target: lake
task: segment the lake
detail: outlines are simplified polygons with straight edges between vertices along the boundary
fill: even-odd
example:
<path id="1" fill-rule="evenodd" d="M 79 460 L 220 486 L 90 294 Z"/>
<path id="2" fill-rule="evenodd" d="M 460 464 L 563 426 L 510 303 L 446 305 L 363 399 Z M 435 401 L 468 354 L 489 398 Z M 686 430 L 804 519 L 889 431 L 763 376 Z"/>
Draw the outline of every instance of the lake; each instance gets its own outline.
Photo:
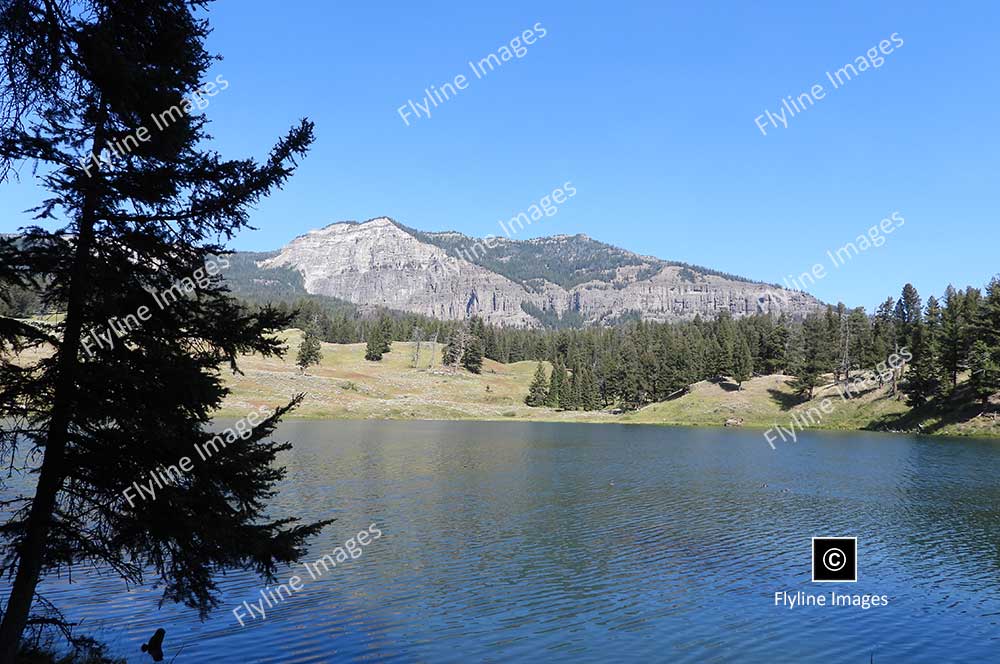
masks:
<path id="1" fill-rule="evenodd" d="M 1000 442 L 870 434 L 801 433 L 798 443 L 769 448 L 761 432 L 615 425 L 522 423 L 289 421 L 277 433 L 296 447 L 282 457 L 290 471 L 273 506 L 275 515 L 298 515 L 308 520 L 337 519 L 311 545 L 307 561 L 315 561 L 374 523 L 382 534 L 353 558 L 312 579 L 301 565 L 277 575 L 282 583 L 295 574 L 305 577 L 298 591 L 241 627 L 231 611 L 243 602 L 259 602 L 263 583 L 247 574 L 222 577 L 223 603 L 205 623 L 189 610 L 168 606 L 157 610 L 157 589 L 127 589 L 117 579 L 74 570 L 74 584 L 47 580 L 42 592 L 130 662 L 152 661 L 138 649 L 157 627 L 166 627 L 166 662 L 183 646 L 175 662 L 603 662 L 859 662 L 996 661 L 1000 643 Z M 858 583 L 824 584 L 811 582 L 812 536 L 857 536 Z M 775 593 L 886 595 L 888 606 L 775 606 Z"/>

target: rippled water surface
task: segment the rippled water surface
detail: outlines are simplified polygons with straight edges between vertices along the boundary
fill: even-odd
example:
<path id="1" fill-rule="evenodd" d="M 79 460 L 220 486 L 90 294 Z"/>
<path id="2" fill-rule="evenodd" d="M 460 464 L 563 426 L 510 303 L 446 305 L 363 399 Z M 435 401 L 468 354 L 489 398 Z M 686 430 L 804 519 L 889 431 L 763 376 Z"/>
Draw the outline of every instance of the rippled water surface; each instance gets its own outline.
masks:
<path id="1" fill-rule="evenodd" d="M 241 629 L 231 612 L 239 602 L 260 600 L 258 579 L 240 573 L 221 578 L 224 602 L 206 623 L 177 606 L 157 610 L 157 589 L 126 589 L 114 578 L 74 573 L 74 583 L 46 582 L 45 594 L 132 662 L 150 661 L 138 648 L 158 626 L 166 627 L 166 662 L 182 648 L 175 662 L 511 662 L 639 661 L 644 662 L 870 662 L 1000 661 L 1000 443 L 864 434 L 801 434 L 799 442 L 770 450 L 760 432 L 604 425 L 430 422 L 290 422 L 278 432 L 296 445 L 284 458 L 289 470 L 274 512 L 337 521 L 311 543 L 308 560 L 315 560 L 375 522 L 384 534 L 359 556 L 312 580 L 300 565 L 278 576 L 303 575 L 302 590 Z M 817 535 L 858 536 L 860 580 L 855 584 L 813 584 L 810 580 L 810 537 Z M 885 593 L 890 606 L 785 608 L 773 605 L 775 591 Z"/>

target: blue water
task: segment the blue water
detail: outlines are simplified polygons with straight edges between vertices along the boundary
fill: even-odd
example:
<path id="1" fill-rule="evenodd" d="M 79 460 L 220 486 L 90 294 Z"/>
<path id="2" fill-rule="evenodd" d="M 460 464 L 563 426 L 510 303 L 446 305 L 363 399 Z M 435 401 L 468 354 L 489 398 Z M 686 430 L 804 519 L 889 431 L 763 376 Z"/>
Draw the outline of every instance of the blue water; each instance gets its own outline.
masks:
<path id="1" fill-rule="evenodd" d="M 979 662 L 1000 660 L 1000 442 L 866 434 L 802 433 L 798 443 L 770 449 L 759 432 L 609 425 L 430 422 L 299 422 L 285 423 L 277 435 L 296 445 L 283 459 L 289 468 L 274 513 L 337 521 L 312 542 L 307 559 L 313 562 L 374 522 L 383 534 L 351 560 L 312 580 L 300 565 L 278 576 L 305 575 L 302 590 L 241 628 L 230 611 L 243 600 L 258 601 L 262 582 L 247 574 L 231 574 L 221 579 L 224 596 L 220 609 L 202 624 L 192 611 L 172 606 L 157 610 L 158 590 L 124 587 L 116 578 L 75 570 L 73 583 L 45 582 L 45 595 L 131 662 L 151 661 L 138 648 L 160 625 L 166 628 L 166 661 L 201 662 L 722 662 Z M 858 537 L 858 583 L 814 584 L 810 577 L 810 538 L 823 535 Z M 784 608 L 773 604 L 775 591 L 887 595 L 889 606 Z"/>

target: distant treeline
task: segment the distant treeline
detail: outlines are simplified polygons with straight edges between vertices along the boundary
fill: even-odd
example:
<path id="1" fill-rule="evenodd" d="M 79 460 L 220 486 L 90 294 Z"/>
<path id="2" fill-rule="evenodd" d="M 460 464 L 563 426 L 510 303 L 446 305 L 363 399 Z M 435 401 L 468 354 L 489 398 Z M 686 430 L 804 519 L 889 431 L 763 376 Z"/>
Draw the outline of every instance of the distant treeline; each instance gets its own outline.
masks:
<path id="1" fill-rule="evenodd" d="M 862 308 L 848 309 L 842 304 L 798 321 L 762 315 L 733 319 L 727 312 L 715 319 L 675 323 L 626 322 L 616 326 L 579 329 L 521 329 L 484 325 L 480 320 L 444 322 L 417 315 L 385 312 L 365 317 L 352 305 L 338 307 L 308 298 L 277 307 L 298 310 L 296 325 L 303 328 L 315 320 L 325 341 L 337 343 L 365 342 L 374 329 L 398 341 L 435 339 L 453 346 L 453 338 L 475 336 L 486 358 L 505 363 L 529 360 L 550 362 L 558 372 L 556 389 L 569 395 L 547 396 L 544 404 L 568 409 L 620 407 L 630 410 L 680 394 L 697 381 L 730 379 L 739 385 L 753 375 L 789 374 L 795 377 L 795 387 L 803 399 L 811 398 L 828 373 L 838 382 L 851 380 L 852 372 L 875 371 L 880 384 L 886 380 L 883 368 L 893 354 L 908 359 L 908 367 L 892 374 L 892 387 L 916 406 L 955 398 L 963 372 L 971 374 L 964 396 L 984 402 L 1000 388 L 1000 281 L 994 279 L 985 290 L 948 288 L 942 300 L 930 296 L 925 307 L 915 288 L 907 283 L 898 299 L 890 297 L 871 316 Z M 544 375 L 546 395 L 551 389 L 551 375 Z M 541 388 L 533 385 L 536 403 Z"/>
<path id="2" fill-rule="evenodd" d="M 524 329 L 484 325 L 481 320 L 445 321 L 372 307 L 367 309 L 329 297 L 307 295 L 273 304 L 279 311 L 295 313 L 294 326 L 304 329 L 312 326 L 323 341 L 334 343 L 363 343 L 375 335 L 390 341 L 436 341 L 446 345 L 447 363 L 479 367 L 475 358 L 454 357 L 456 347 L 501 363 L 535 361 L 552 363 L 555 371 L 537 374 L 530 403 L 570 409 L 636 408 L 683 393 L 693 382 L 730 379 L 738 385 L 752 376 L 781 373 L 794 376 L 796 389 L 803 399 L 811 398 L 828 373 L 838 382 L 851 380 L 851 373 L 883 367 L 891 355 L 903 355 L 909 365 L 891 376 L 892 392 L 904 395 L 912 406 L 953 403 L 956 398 L 984 403 L 1000 389 L 1000 280 L 994 279 L 983 290 L 971 287 L 959 291 L 949 286 L 942 298 L 929 297 L 925 305 L 913 285 L 907 284 L 898 298 L 889 297 L 871 316 L 863 308 L 847 309 L 842 303 L 798 321 L 762 315 L 734 319 L 726 312 L 712 321 L 700 318 L 680 323 L 653 323 L 626 319 L 612 327 Z M 274 298 L 275 279 L 284 282 L 288 297 L 303 290 L 298 272 L 268 270 L 270 280 L 255 293 L 246 288 L 236 293 L 252 308 Z M 14 288 L 0 296 L 0 315 L 26 317 L 43 313 L 38 293 Z M 267 255 L 256 255 L 229 268 L 255 270 L 252 261 Z M 959 379 L 968 373 L 967 383 Z"/>

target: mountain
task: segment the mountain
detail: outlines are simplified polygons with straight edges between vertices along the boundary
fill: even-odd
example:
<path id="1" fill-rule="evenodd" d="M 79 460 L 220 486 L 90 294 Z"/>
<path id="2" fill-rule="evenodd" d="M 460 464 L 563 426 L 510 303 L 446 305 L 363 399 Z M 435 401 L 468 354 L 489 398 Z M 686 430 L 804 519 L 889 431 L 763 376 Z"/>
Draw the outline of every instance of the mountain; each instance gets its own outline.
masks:
<path id="1" fill-rule="evenodd" d="M 422 232 L 383 217 L 363 222 L 339 222 L 297 237 L 276 254 L 262 255 L 246 267 L 256 266 L 255 282 L 273 281 L 286 289 L 301 274 L 301 287 L 308 293 L 336 298 L 363 306 L 378 306 L 450 320 L 477 314 L 489 323 L 527 327 L 546 325 L 609 324 L 629 318 L 658 321 L 676 321 L 701 316 L 711 318 L 725 310 L 738 317 L 760 312 L 784 312 L 796 319 L 824 305 L 810 295 L 697 266 L 640 255 L 580 235 L 518 240 L 502 238 L 477 239 L 455 232 Z"/>

